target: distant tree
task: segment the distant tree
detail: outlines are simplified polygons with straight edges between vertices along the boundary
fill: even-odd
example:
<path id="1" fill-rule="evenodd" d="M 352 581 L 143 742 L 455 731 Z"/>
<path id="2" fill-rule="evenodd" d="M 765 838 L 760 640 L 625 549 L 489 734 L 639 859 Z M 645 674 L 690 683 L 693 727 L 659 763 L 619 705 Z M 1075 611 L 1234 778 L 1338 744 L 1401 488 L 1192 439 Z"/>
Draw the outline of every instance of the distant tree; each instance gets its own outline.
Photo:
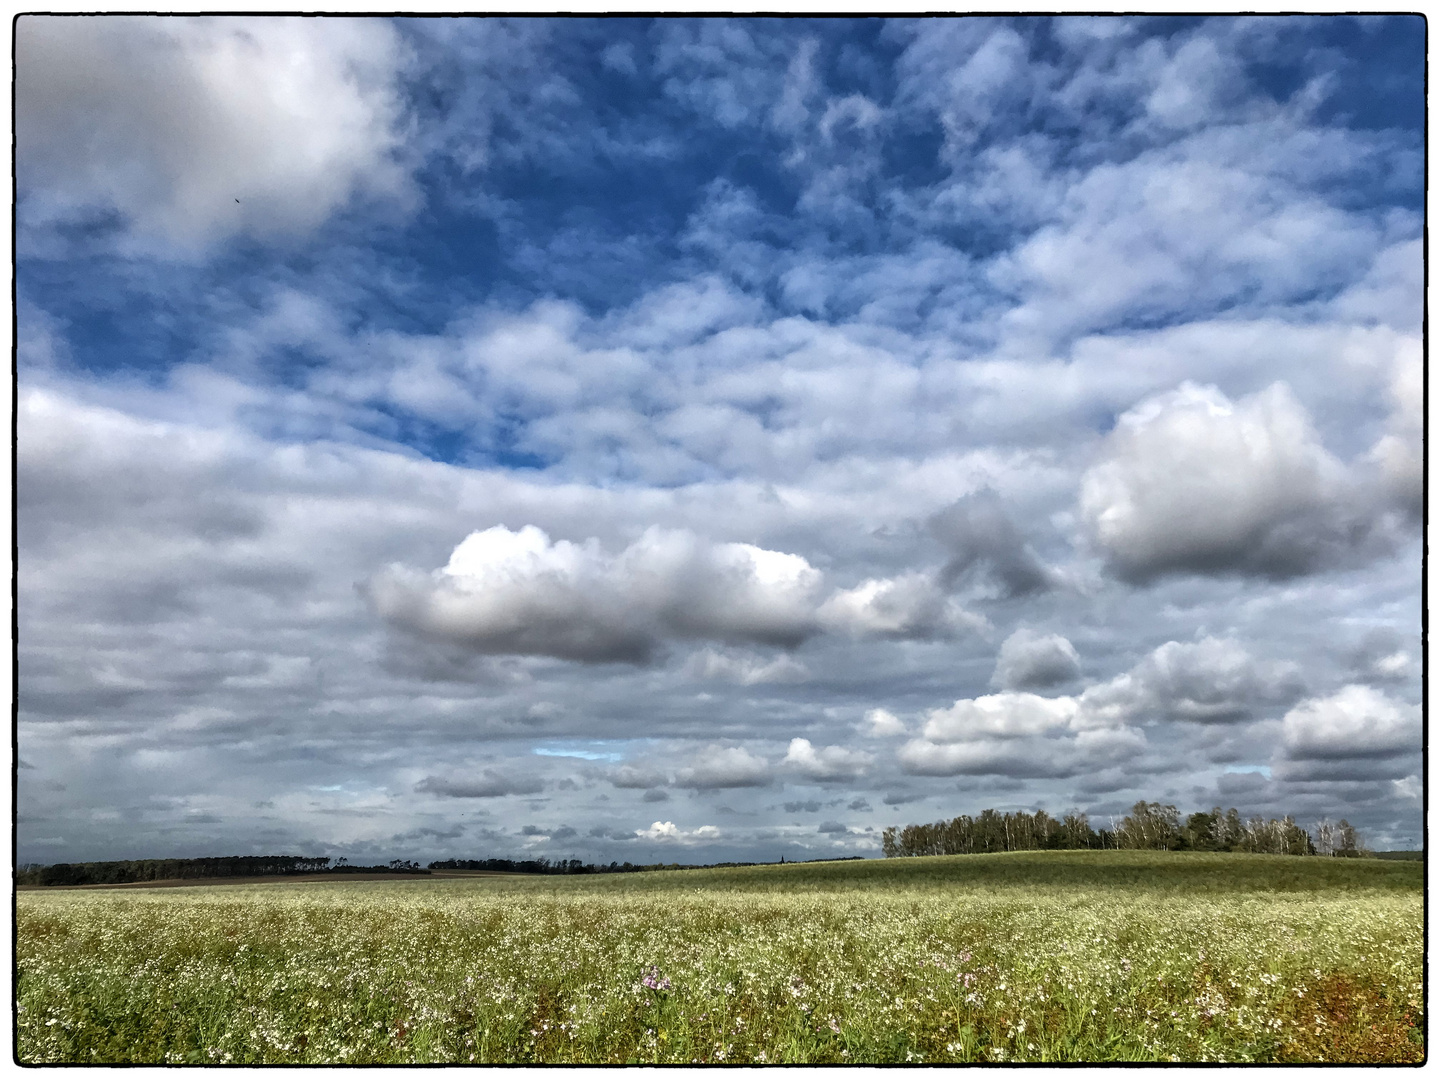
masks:
<path id="1" fill-rule="evenodd" d="M 1179 839 L 1179 813 L 1175 806 L 1141 801 L 1133 806 L 1131 812 L 1121 823 L 1117 831 L 1120 846 L 1135 849 L 1168 849 Z"/>
<path id="2" fill-rule="evenodd" d="M 1072 809 L 1065 814 L 1060 826 L 1060 832 L 1063 847 L 1071 849 L 1087 848 L 1092 846 L 1096 836 L 1089 825 L 1088 816 L 1076 809 Z"/>
<path id="3" fill-rule="evenodd" d="M 1335 829 L 1334 848 L 1333 855 L 1340 857 L 1351 858 L 1359 857 L 1369 853 L 1360 836 L 1353 826 L 1346 820 L 1342 818 Z"/>

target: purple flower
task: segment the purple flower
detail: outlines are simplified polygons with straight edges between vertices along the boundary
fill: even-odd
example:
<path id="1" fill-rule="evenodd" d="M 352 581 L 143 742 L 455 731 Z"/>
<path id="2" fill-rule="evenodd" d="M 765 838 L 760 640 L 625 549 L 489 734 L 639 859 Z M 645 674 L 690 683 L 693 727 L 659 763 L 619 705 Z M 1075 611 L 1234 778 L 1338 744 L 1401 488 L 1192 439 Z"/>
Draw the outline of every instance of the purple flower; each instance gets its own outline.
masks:
<path id="1" fill-rule="evenodd" d="M 669 991 L 672 985 L 668 977 L 663 976 L 657 966 L 652 965 L 647 973 L 643 976 L 641 981 L 642 985 L 650 989 L 660 991 Z"/>

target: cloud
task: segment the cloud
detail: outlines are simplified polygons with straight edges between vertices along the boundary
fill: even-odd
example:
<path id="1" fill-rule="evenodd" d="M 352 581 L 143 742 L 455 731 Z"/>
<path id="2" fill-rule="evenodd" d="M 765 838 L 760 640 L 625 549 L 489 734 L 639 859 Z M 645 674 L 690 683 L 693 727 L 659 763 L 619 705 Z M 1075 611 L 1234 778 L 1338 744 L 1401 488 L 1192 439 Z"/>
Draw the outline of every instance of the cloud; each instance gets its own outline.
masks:
<path id="1" fill-rule="evenodd" d="M 1385 756 L 1419 751 L 1421 742 L 1419 707 L 1405 704 L 1367 686 L 1351 683 L 1328 697 L 1308 699 L 1287 712 L 1283 721 L 1283 742 L 1285 755 L 1292 760 L 1340 760 Z"/>
<path id="2" fill-rule="evenodd" d="M 1373 630 L 1347 656 L 1352 670 L 1359 680 L 1392 684 L 1414 682 L 1422 672 L 1417 654 L 1419 650 L 1411 651 L 1419 643 L 1416 638 L 1385 630 Z"/>
<path id="3" fill-rule="evenodd" d="M 1074 646 L 1063 636 L 1056 634 L 1043 635 L 1023 627 L 1011 634 L 1002 644 L 990 685 L 1007 690 L 1024 690 L 1045 689 L 1061 685 L 1078 677 L 1080 673 L 1079 658 Z"/>
<path id="4" fill-rule="evenodd" d="M 919 801 L 925 797 L 925 795 L 917 792 L 907 792 L 891 792 L 884 796 L 883 801 L 884 805 L 891 806 L 903 805 L 912 802 Z"/>
<path id="5" fill-rule="evenodd" d="M 821 834 L 845 834 L 850 830 L 842 823 L 835 821 L 827 821 L 820 823 L 817 827 L 817 832 Z"/>
<path id="6" fill-rule="evenodd" d="M 1047 698 L 1024 692 L 1003 693 L 958 701 L 950 708 L 930 710 L 923 728 L 924 738 L 931 741 L 954 742 L 985 736 L 1008 737 L 1040 734 L 1077 725 L 1080 709 L 1074 697 Z"/>
<path id="7" fill-rule="evenodd" d="M 1108 681 L 1088 687 L 1080 697 L 1081 707 L 1098 723 L 1131 723 L 1155 720 L 1224 724 L 1253 719 L 1260 709 L 1292 702 L 1304 692 L 1304 683 L 1294 662 L 1257 661 L 1235 640 L 1208 637 L 1194 643 L 1168 642 L 1156 649 L 1131 670 Z"/>
<path id="8" fill-rule="evenodd" d="M 904 771 L 917 775 L 945 776 L 962 775 L 996 775 L 1017 778 L 1061 778 L 1074 776 L 1135 757 L 1147 748 L 1147 740 L 1142 732 L 1132 727 L 1080 731 L 1072 737 L 1053 738 L 1037 737 L 1005 738 L 985 737 L 938 743 L 925 738 L 910 741 L 901 748 L 898 758 Z"/>
<path id="9" fill-rule="evenodd" d="M 905 724 L 892 713 L 882 708 L 873 708 L 866 711 L 860 729 L 866 734 L 872 737 L 887 737 L 906 734 L 908 730 Z"/>
<path id="10" fill-rule="evenodd" d="M 382 617 L 429 637 L 463 643 L 478 652 L 546 656 L 589 662 L 646 662 L 666 636 L 794 646 L 814 632 L 813 598 L 821 577 L 802 557 L 739 543 L 713 544 L 685 531 L 651 528 L 616 557 L 604 553 L 597 540 L 552 542 L 544 531 L 529 524 L 515 532 L 501 525 L 472 533 L 454 550 L 446 567 L 428 576 L 397 565 L 369 582 L 368 593 Z"/>
<path id="11" fill-rule="evenodd" d="M 723 747 L 713 744 L 695 756 L 692 764 L 680 769 L 676 775 L 676 786 L 704 790 L 743 787 L 766 786 L 771 782 L 771 767 L 764 759 L 752 754 L 742 747 Z"/>
<path id="12" fill-rule="evenodd" d="M 834 593 L 819 609 L 819 618 L 827 629 L 848 633 L 857 637 L 869 636 L 902 639 L 927 639 L 950 636 L 962 628 L 974 629 L 984 625 L 984 620 L 966 612 L 954 601 L 946 596 L 928 574 L 911 572 L 896 578 L 869 579 L 854 588 Z"/>
<path id="13" fill-rule="evenodd" d="M 1170 573 L 1233 574 L 1282 579 L 1354 562 L 1376 550 L 1376 523 L 1345 467 L 1323 447 L 1306 412 L 1283 382 L 1233 403 L 1217 389 L 1187 382 L 1175 391 L 1150 398 L 1122 416 L 1102 446 L 1100 460 L 1081 478 L 1080 513 L 1113 572 L 1124 580 L 1141 584 Z"/>
<path id="14" fill-rule="evenodd" d="M 718 827 L 707 825 L 701 826 L 693 830 L 683 830 L 670 821 L 656 821 L 648 828 L 635 831 L 634 835 L 640 839 L 688 844 L 701 843 L 718 839 L 721 833 Z"/>
<path id="15" fill-rule="evenodd" d="M 813 800 L 793 801 L 788 801 L 783 804 L 784 808 L 787 813 L 797 813 L 802 812 L 815 813 L 820 810 L 822 805 L 820 800 Z"/>
<path id="16" fill-rule="evenodd" d="M 1078 699 L 1068 696 L 1048 698 L 1028 693 L 1008 692 L 957 701 L 951 707 L 929 711 L 920 737 L 904 743 L 896 756 L 903 770 L 914 775 L 1000 775 L 1018 778 L 1068 777 L 1089 769 L 1134 757 L 1146 749 L 1147 741 L 1141 730 L 1089 715 Z"/>
<path id="17" fill-rule="evenodd" d="M 797 683 L 809 679 L 809 669 L 792 657 L 782 654 L 769 659 L 746 653 L 738 653 L 707 648 L 691 655 L 684 666 L 684 673 L 694 679 L 716 679 L 745 686 L 775 683 Z"/>
<path id="18" fill-rule="evenodd" d="M 952 586 L 970 572 L 986 571 L 1008 597 L 1026 596 L 1052 588 L 1054 581 L 1053 573 L 1041 563 L 1020 531 L 1006 513 L 998 496 L 993 491 L 983 491 L 961 498 L 945 510 L 931 517 L 927 523 L 930 531 L 950 552 L 951 556 L 942 573 L 942 582 Z"/>
<path id="19" fill-rule="evenodd" d="M 829 746 L 817 749 L 805 738 L 793 738 L 790 743 L 786 755 L 781 764 L 798 772 L 809 779 L 826 780 L 853 779 L 864 774 L 875 758 L 872 754 L 839 746 Z"/>
<path id="20" fill-rule="evenodd" d="M 16 124 L 22 225 L 61 223 L 117 212 L 133 238 L 150 247 L 157 241 L 188 252 L 233 234 L 273 237 L 310 231 L 357 195 L 396 198 L 409 190 L 401 155 L 402 108 L 396 80 L 406 60 L 399 37 L 386 21 L 369 19 L 81 17 L 25 16 L 16 26 Z"/>
<path id="21" fill-rule="evenodd" d="M 647 789 L 645 801 L 661 801 L 665 796 L 661 789 L 667 787 L 689 788 L 698 791 L 767 786 L 772 781 L 772 768 L 766 760 L 740 746 L 725 746 L 713 743 L 692 753 L 678 763 L 644 762 L 617 766 L 608 772 L 607 777 L 616 788 Z"/>
<path id="22" fill-rule="evenodd" d="M 415 785 L 414 790 L 418 793 L 427 793 L 452 798 L 492 798 L 518 794 L 534 794 L 543 790 L 543 784 L 537 779 L 508 775 L 492 769 L 485 769 L 476 775 L 428 776 Z"/>
<path id="23" fill-rule="evenodd" d="M 1418 520 L 1421 514 L 1423 493 L 1424 411 L 1424 374 L 1421 347 L 1417 339 L 1412 346 L 1398 350 L 1387 388 L 1392 410 L 1387 422 L 1387 431 L 1366 456 L 1378 468 L 1384 488 L 1392 501 Z"/>

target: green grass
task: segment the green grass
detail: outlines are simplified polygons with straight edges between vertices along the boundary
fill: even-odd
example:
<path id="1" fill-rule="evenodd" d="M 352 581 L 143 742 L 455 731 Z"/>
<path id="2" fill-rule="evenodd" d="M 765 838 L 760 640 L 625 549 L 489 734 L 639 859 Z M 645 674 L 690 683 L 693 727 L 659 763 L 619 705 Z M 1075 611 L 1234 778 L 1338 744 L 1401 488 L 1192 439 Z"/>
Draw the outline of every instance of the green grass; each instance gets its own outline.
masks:
<path id="1" fill-rule="evenodd" d="M 1056 852 L 774 866 L 588 877 L 489 877 L 195 887 L 158 890 L 25 892 L 17 895 L 19 1053 L 26 1062 L 859 1062 L 1188 1060 L 1193 1061 L 1413 1061 L 1423 1059 L 1421 863 L 1207 854 Z M 667 991 L 641 985 L 652 966 L 671 983 Z"/>

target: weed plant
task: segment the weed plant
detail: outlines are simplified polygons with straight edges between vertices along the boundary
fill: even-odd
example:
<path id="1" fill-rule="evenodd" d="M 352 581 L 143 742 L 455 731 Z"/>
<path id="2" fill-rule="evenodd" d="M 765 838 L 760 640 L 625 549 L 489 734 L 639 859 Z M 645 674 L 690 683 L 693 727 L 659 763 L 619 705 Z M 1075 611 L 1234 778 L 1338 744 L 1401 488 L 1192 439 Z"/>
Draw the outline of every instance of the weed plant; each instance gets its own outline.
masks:
<path id="1" fill-rule="evenodd" d="M 264 1063 L 985 1062 L 1016 1061 L 1412 1062 L 1423 1060 L 1421 863 L 1158 852 L 1056 852 L 946 857 L 567 878 L 487 877 L 114 890 L 28 891 L 17 893 L 18 1055 L 22 1062 Z"/>

